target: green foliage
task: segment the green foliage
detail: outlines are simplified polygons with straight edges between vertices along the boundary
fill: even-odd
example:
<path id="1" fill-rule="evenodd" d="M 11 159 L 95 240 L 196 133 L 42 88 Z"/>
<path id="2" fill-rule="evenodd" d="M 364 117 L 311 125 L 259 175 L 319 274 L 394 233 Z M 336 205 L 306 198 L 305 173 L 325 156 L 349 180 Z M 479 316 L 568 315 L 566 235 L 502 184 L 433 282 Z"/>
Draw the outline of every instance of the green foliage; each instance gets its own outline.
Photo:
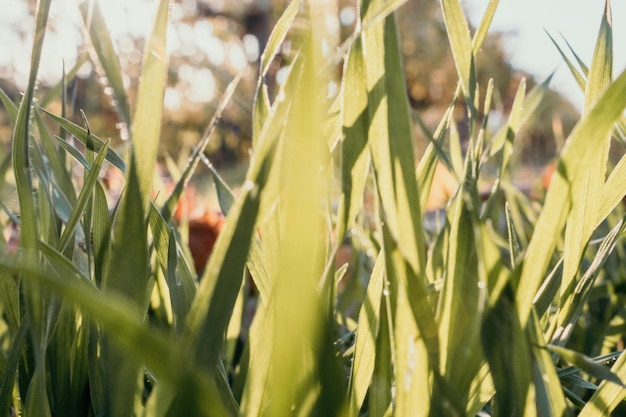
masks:
<path id="1" fill-rule="evenodd" d="M 226 90 L 215 115 L 172 190 L 161 202 L 150 193 L 160 187 L 154 176 L 167 63 L 165 44 L 169 1 L 159 1 L 153 30 L 146 47 L 136 108 L 131 112 L 110 38 L 94 1 L 80 8 L 96 58 L 112 86 L 121 119 L 130 130 L 131 146 L 124 158 L 92 132 L 85 115 L 83 128 L 36 104 L 36 78 L 50 0 L 39 2 L 28 90 L 17 105 L 3 92 L 0 98 L 13 124 L 13 147 L 1 173 L 13 176 L 19 199 L 19 213 L 4 206 L 3 227 L 19 226 L 19 244 L 0 245 L 0 415 L 49 416 L 310 416 L 476 416 L 605 416 L 623 407 L 626 354 L 622 353 L 625 332 L 624 209 L 619 204 L 626 192 L 626 161 L 609 164 L 609 145 L 626 109 L 626 72 L 613 78 L 610 2 L 605 6 L 592 64 L 567 62 L 586 93 L 585 111 L 563 148 L 545 199 L 533 201 L 511 185 L 512 155 L 521 131 L 547 98 L 548 81 L 529 89 L 521 81 L 507 123 L 496 133 L 488 130 L 495 81 L 478 85 L 475 65 L 498 2 L 492 0 L 473 38 L 459 1 L 445 0 L 440 4 L 459 80 L 456 92 L 434 133 L 419 121 L 430 143 L 422 154 L 415 155 L 414 123 L 406 90 L 396 11 L 404 1 L 363 0 L 343 57 L 328 53 L 336 49 L 316 3 L 293 0 L 279 19 L 262 55 L 252 117 L 253 151 L 246 178 L 236 196 L 210 166 L 226 221 L 204 271 L 195 277 L 179 226 L 171 220 L 175 206 L 193 175 L 221 115 L 241 79 L 237 76 Z M 425 207 L 438 163 L 452 171 L 459 184 L 434 228 L 425 223 Z M 285 38 L 296 51 L 281 91 L 270 92 L 265 77 Z M 104 168 L 124 172 L 126 187 L 114 210 L 108 211 L 106 191 L 98 177 Z M 463 100 L 469 128 L 467 143 L 462 146 L 452 111 Z M 488 165 L 497 167 L 497 175 L 487 196 L 479 185 L 489 179 Z M 343 66 L 340 87 L 328 97 L 335 70 Z M 336 261 L 344 250 L 349 250 L 349 267 Z M 46 120 L 61 128 L 55 137 Z"/>

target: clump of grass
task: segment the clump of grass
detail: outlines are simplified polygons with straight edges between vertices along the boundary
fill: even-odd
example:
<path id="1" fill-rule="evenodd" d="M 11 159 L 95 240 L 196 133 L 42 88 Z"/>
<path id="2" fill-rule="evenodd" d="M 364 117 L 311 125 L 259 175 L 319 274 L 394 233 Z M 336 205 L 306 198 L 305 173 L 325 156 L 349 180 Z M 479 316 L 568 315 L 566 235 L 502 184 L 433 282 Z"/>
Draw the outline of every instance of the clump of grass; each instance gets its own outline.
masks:
<path id="1" fill-rule="evenodd" d="M 487 130 L 493 87 L 476 85 L 475 62 L 499 2 L 492 0 L 472 37 L 459 1 L 442 0 L 442 10 L 459 78 L 458 89 L 423 155 L 413 155 L 413 126 L 402 73 L 400 41 L 394 14 L 403 1 L 361 0 L 356 30 L 337 57 L 321 47 L 329 38 L 315 3 L 293 0 L 277 22 L 261 59 L 253 114 L 254 148 L 246 179 L 236 198 L 215 170 L 213 176 L 226 222 L 203 274 L 196 276 L 172 214 L 210 139 L 211 131 L 236 87 L 238 78 L 227 88 L 215 117 L 164 204 L 151 201 L 159 128 L 167 65 L 165 50 L 169 1 L 159 0 L 153 30 L 147 41 L 136 105 L 132 114 L 108 34 L 95 1 L 81 9 L 98 62 L 113 90 L 120 117 L 130 132 L 131 150 L 124 158 L 90 130 L 86 115 L 82 127 L 37 105 L 35 86 L 50 0 L 41 0 L 38 7 L 29 85 L 19 104 L 0 96 L 13 125 L 13 146 L 2 177 L 11 169 L 19 198 L 19 213 L 9 212 L 5 221 L 19 223 L 19 247 L 12 254 L 3 246 L 0 265 L 0 414 L 34 416 L 61 415 L 159 416 L 316 415 L 476 416 L 478 412 L 496 416 L 603 416 L 615 411 L 624 396 L 624 309 L 622 197 L 626 194 L 626 161 L 609 166 L 608 150 L 612 136 L 623 138 L 626 73 L 613 78 L 610 3 L 604 8 L 595 54 L 589 66 L 569 64 L 586 93 L 584 113 L 562 151 L 547 194 L 539 209 L 510 185 L 510 162 L 516 134 L 540 104 L 548 83 L 527 92 L 521 82 L 508 122 L 497 132 Z M 424 228 L 424 209 L 437 164 L 443 164 L 460 181 L 439 229 Z M 264 77 L 287 36 L 297 48 L 283 89 L 272 102 Z M 124 172 L 126 188 L 114 211 L 108 212 L 106 192 L 98 177 L 105 164 Z M 470 123 L 467 151 L 463 154 L 451 109 L 463 99 Z M 498 166 L 498 176 L 485 202 L 477 188 L 487 162 Z M 351 242 L 352 260 L 349 270 L 334 261 L 346 238 Z M 343 67 L 338 93 L 326 96 L 333 69 Z M 251 327 L 242 326 L 242 316 L 252 300 L 257 305 Z M 248 275 L 259 292 L 254 301 L 247 295 Z M 73 177 L 75 163 L 83 166 L 83 178 Z M 342 187 L 337 196 L 331 184 L 338 177 Z M 57 136 L 46 121 L 59 125 Z"/>

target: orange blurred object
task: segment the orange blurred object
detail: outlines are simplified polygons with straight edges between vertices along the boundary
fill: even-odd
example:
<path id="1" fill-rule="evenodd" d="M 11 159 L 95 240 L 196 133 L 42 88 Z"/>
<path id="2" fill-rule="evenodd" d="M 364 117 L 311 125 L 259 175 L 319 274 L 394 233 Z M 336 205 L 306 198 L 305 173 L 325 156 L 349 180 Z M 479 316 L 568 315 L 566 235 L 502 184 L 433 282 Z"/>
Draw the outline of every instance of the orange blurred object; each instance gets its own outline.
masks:
<path id="1" fill-rule="evenodd" d="M 194 263 L 195 269 L 199 274 L 204 269 L 214 246 L 218 236 L 224 225 L 224 217 L 221 213 L 214 211 L 207 210 L 199 217 L 190 219 L 188 224 L 189 230 L 188 244 Z"/>

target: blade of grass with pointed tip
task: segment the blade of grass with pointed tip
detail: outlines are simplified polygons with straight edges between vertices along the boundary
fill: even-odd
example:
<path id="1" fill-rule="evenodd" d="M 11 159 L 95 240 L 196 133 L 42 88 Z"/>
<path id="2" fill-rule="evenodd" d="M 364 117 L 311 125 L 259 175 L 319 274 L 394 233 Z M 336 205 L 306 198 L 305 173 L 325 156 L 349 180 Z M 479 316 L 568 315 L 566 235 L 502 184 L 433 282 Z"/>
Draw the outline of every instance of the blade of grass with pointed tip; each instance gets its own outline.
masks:
<path id="1" fill-rule="evenodd" d="M 481 48 L 487 36 L 490 27 L 499 4 L 499 0 L 490 0 L 472 40 L 473 54 L 476 55 Z"/>
<path id="2" fill-rule="evenodd" d="M 543 209 L 536 224 L 533 236 L 527 250 L 524 259 L 516 298 L 519 305 L 519 311 L 524 325 L 528 317 L 534 295 L 541 283 L 558 237 L 562 231 L 569 209 L 572 190 L 581 187 L 581 174 L 591 169 L 592 162 L 602 150 L 603 146 L 617 119 L 621 116 L 626 104 L 626 70 L 612 83 L 594 107 L 573 130 L 563 151 L 546 197 Z"/>
<path id="3" fill-rule="evenodd" d="M 134 152 L 142 156 L 135 159 L 139 184 L 139 193 L 136 197 L 141 199 L 144 213 L 148 213 L 157 156 L 157 152 L 161 129 L 161 123 L 163 111 L 163 101 L 165 92 L 168 62 L 166 54 L 166 39 L 170 0 L 159 0 L 151 34 L 147 40 L 143 54 L 143 63 L 140 78 L 140 83 L 137 94 L 137 101 L 131 128 L 131 139 L 133 144 Z"/>
<path id="4" fill-rule="evenodd" d="M 74 80 L 78 72 L 85 63 L 89 61 L 89 57 L 87 53 L 83 53 L 78 57 L 74 66 L 64 76 L 61 82 L 60 82 L 50 89 L 46 91 L 44 95 L 38 101 L 38 106 L 45 107 L 49 104 L 54 100 L 62 96 L 62 92 L 69 83 Z"/>
<path id="5" fill-rule="evenodd" d="M 416 170 L 416 174 L 420 190 L 420 206 L 422 210 L 422 214 L 425 212 L 427 203 L 435 174 L 437 164 L 440 160 L 448 170 L 451 170 L 451 163 L 448 156 L 441 147 L 442 144 L 451 122 L 454 108 L 454 101 L 448 107 L 434 134 L 430 135 L 430 131 L 428 134 L 430 142 L 420 161 Z"/>
<path id="6" fill-rule="evenodd" d="M 565 236 L 563 277 L 561 284 L 561 297 L 567 297 L 566 291 L 575 277 L 586 245 L 591 236 L 596 225 L 595 213 L 597 213 L 602 193 L 602 189 L 605 179 L 611 135 L 610 130 L 603 141 L 598 142 L 599 149 L 597 153 L 587 155 L 587 168 L 581 179 L 581 186 L 572 189 L 571 194 L 572 208 L 567 221 Z M 611 83 L 613 62 L 611 18 L 610 4 L 607 0 L 587 81 L 583 114 L 587 114 Z"/>
<path id="7" fill-rule="evenodd" d="M 558 44 L 550 34 L 547 30 L 546 33 L 554 45 L 557 49 L 562 58 L 566 63 L 567 66 L 581 90 L 584 91 L 586 87 L 586 81 L 584 77 L 578 70 L 571 61 L 565 54 Z"/>
<path id="8" fill-rule="evenodd" d="M 279 18 L 271 32 L 260 60 L 260 68 L 255 97 L 253 117 L 253 144 L 257 142 L 257 137 L 260 133 L 270 110 L 269 96 L 266 85 L 263 80 L 267 73 L 274 58 L 278 53 L 295 17 L 300 9 L 301 0 L 292 0 Z"/>
<path id="9" fill-rule="evenodd" d="M 442 10 L 447 32 L 462 90 L 469 108 L 474 109 L 473 102 L 476 78 L 474 71 L 474 58 L 472 42 L 470 35 L 469 27 L 459 0 L 442 0 Z"/>

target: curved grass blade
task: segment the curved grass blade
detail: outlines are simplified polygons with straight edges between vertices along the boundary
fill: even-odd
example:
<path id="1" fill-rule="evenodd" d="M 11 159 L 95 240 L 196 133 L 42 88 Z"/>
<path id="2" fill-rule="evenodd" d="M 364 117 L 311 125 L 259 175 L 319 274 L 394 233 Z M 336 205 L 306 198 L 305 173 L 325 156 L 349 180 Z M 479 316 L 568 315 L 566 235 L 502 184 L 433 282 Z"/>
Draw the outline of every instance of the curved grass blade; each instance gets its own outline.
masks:
<path id="1" fill-rule="evenodd" d="M 105 142 L 92 133 L 68 120 L 52 113 L 41 107 L 39 109 L 61 126 L 87 147 L 91 151 L 99 152 Z M 120 155 L 116 153 L 113 149 L 109 148 L 106 155 L 106 160 L 123 172 L 126 172 L 126 164 L 123 160 Z"/>

